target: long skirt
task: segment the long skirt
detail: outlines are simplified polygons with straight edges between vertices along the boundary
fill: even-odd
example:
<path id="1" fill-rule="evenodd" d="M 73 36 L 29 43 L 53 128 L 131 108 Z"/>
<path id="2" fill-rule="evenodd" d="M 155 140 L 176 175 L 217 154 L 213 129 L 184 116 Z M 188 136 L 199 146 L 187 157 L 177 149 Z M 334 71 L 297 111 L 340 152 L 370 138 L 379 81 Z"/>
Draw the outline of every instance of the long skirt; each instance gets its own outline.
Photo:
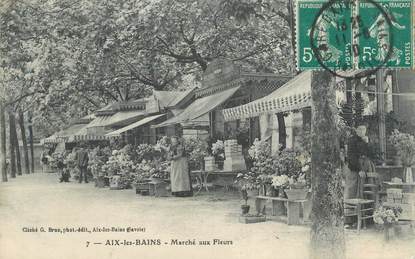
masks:
<path id="1" fill-rule="evenodd" d="M 186 157 L 182 157 L 172 161 L 171 166 L 171 176 L 170 174 L 171 182 L 171 190 L 173 195 L 182 197 L 191 196 L 193 195 L 191 184 L 187 158 Z"/>

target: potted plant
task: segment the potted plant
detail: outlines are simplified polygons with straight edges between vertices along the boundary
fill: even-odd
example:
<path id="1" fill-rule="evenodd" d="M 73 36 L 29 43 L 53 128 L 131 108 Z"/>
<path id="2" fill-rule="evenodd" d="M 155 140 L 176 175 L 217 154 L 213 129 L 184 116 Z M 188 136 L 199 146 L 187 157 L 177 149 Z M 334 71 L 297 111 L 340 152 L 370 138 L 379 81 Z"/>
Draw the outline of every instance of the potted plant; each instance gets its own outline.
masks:
<path id="1" fill-rule="evenodd" d="M 278 197 L 285 198 L 285 194 L 284 190 L 289 187 L 289 177 L 286 175 L 273 175 L 272 178 L 272 185 L 277 191 L 278 189 Z"/>
<path id="2" fill-rule="evenodd" d="M 251 172 L 255 173 L 258 177 L 257 176 L 257 181 L 259 184 L 259 191 L 261 195 L 270 195 L 276 194 L 271 184 L 271 180 L 272 176 L 275 172 L 274 163 L 271 151 L 271 147 L 269 143 L 264 141 L 260 141 L 256 139 L 253 144 L 248 151 L 249 157 L 252 162 Z"/>
<path id="3" fill-rule="evenodd" d="M 284 190 L 289 200 L 305 200 L 308 194 L 308 192 L 307 183 L 305 178 L 305 174 L 300 174 L 297 178 L 293 177 L 293 176 L 289 178 L 289 188 Z"/>
<path id="4" fill-rule="evenodd" d="M 412 170 L 412 167 L 415 163 L 415 138 L 413 135 L 406 133 L 402 133 L 395 129 L 390 137 L 390 142 L 394 145 L 401 160 L 404 168 L 404 181 L 410 183 L 414 182 Z"/>
<path id="5" fill-rule="evenodd" d="M 260 183 L 257 176 L 255 172 L 249 171 L 245 172 L 238 173 L 236 177 L 235 183 L 239 185 L 241 190 L 245 190 L 247 192 L 248 196 L 253 197 L 257 196 L 258 194 Z"/>
<path id="6" fill-rule="evenodd" d="M 188 154 L 189 160 L 189 168 L 192 170 L 199 170 L 197 169 L 203 170 L 204 168 L 204 158 L 209 155 L 208 154 L 208 145 L 206 141 L 199 138 L 190 138 L 185 140 L 185 149 Z"/>
<path id="7" fill-rule="evenodd" d="M 399 207 L 388 207 L 380 206 L 379 208 L 375 210 L 373 217 L 375 223 L 383 227 L 385 241 L 389 241 L 390 239 L 390 230 L 391 232 L 393 226 L 398 222 L 399 215 L 402 213 L 402 209 Z"/>
<path id="8" fill-rule="evenodd" d="M 217 142 L 212 144 L 211 150 L 212 152 L 212 154 L 215 159 L 215 163 L 217 164 L 218 168 L 219 169 L 223 169 L 225 156 L 224 153 L 224 142 L 221 140 L 217 140 Z"/>
<path id="9" fill-rule="evenodd" d="M 246 189 L 241 189 L 242 198 L 245 202 L 245 203 L 241 205 L 242 215 L 245 215 L 249 213 L 250 207 L 247 203 L 248 199 L 248 194 Z"/>

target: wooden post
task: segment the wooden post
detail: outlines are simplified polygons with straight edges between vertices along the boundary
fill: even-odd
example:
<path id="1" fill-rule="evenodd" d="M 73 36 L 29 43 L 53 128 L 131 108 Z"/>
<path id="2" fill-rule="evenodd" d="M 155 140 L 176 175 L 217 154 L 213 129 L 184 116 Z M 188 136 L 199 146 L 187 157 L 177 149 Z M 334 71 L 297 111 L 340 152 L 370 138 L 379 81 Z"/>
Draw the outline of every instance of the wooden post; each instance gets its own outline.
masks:
<path id="1" fill-rule="evenodd" d="M 382 161 L 386 162 L 386 136 L 385 115 L 385 105 L 384 84 L 384 71 L 383 69 L 379 69 L 376 74 L 376 83 L 377 101 L 378 123 L 379 134 L 380 154 L 381 152 Z"/>
<path id="2" fill-rule="evenodd" d="M 0 162 L 1 166 L 0 168 L 3 182 L 7 182 L 8 181 L 7 174 L 6 155 L 6 132 L 5 113 L 4 107 L 1 103 L 0 106 Z"/>

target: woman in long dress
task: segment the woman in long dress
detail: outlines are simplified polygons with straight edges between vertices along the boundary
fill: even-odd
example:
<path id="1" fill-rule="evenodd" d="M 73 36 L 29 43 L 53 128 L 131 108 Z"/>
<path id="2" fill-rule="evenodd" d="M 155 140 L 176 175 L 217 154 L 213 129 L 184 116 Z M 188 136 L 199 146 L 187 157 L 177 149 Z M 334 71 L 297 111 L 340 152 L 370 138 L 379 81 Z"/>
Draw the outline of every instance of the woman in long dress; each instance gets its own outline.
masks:
<path id="1" fill-rule="evenodd" d="M 188 197 L 193 195 L 188 164 L 188 161 L 186 155 L 184 146 L 182 142 L 176 136 L 171 139 L 171 145 L 169 149 L 169 155 L 171 162 L 171 170 L 170 174 L 171 186 L 171 190 L 173 195 L 179 197 Z"/>

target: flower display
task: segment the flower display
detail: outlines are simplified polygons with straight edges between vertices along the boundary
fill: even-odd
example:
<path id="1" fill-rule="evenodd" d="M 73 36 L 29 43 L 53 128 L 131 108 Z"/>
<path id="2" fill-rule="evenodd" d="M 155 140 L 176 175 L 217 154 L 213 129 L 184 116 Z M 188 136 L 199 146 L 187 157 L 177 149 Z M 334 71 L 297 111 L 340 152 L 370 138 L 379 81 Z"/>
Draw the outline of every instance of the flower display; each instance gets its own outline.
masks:
<path id="1" fill-rule="evenodd" d="M 406 133 L 401 133 L 397 129 L 393 130 L 392 134 L 389 139 L 393 145 L 394 145 L 397 150 L 398 155 L 399 155 L 402 161 L 402 163 L 405 167 L 409 167 L 415 164 L 415 138 L 413 135 Z"/>
<path id="2" fill-rule="evenodd" d="M 238 173 L 238 175 L 236 177 L 235 183 L 239 185 L 243 190 L 251 190 L 258 189 L 261 183 L 256 173 L 252 171 L 246 171 L 248 172 Z"/>
<path id="3" fill-rule="evenodd" d="M 135 158 L 134 160 L 138 163 L 139 163 L 144 159 L 148 160 L 155 156 L 157 154 L 155 153 L 161 152 L 161 150 L 157 150 L 156 151 L 155 146 L 148 144 L 140 144 L 135 147 Z"/>
<path id="4" fill-rule="evenodd" d="M 190 169 L 200 169 L 205 157 L 208 156 L 208 146 L 207 142 L 199 138 L 190 138 L 185 140 L 185 150 L 188 154 L 189 161 L 189 165 Z"/>
<path id="5" fill-rule="evenodd" d="M 264 141 L 260 141 L 256 138 L 253 144 L 248 151 L 249 155 L 253 161 L 253 167 L 252 165 L 251 171 L 255 172 L 258 176 L 262 175 L 261 179 L 269 179 L 265 176 L 267 175 L 271 175 L 275 173 L 275 171 L 273 159 L 271 155 L 271 147 L 269 143 Z"/>
<path id="6" fill-rule="evenodd" d="M 92 173 L 94 177 L 95 178 L 99 177 L 106 176 L 106 172 L 107 171 L 103 170 L 103 167 L 108 160 L 111 153 L 111 150 L 107 147 L 103 148 L 97 147 L 95 148 L 89 152 L 89 159 L 88 168 Z"/>
<path id="7" fill-rule="evenodd" d="M 106 163 L 102 166 L 102 170 L 109 176 L 120 175 L 120 180 L 119 182 L 122 188 L 127 188 L 132 183 L 133 179 L 134 173 L 137 169 L 135 163 L 132 159 L 130 153 L 131 155 L 131 145 L 126 145 L 125 147 L 119 150 L 113 150 L 111 155 Z"/>
<path id="8" fill-rule="evenodd" d="M 289 186 L 290 182 L 292 179 L 286 175 L 275 175 L 273 176 L 272 177 L 272 186 L 275 188 L 285 188 Z"/>
<path id="9" fill-rule="evenodd" d="M 373 217 L 375 223 L 381 225 L 390 225 L 398 221 L 398 218 L 402 211 L 403 210 L 399 207 L 384 207 L 382 206 L 375 210 Z"/>
<path id="10" fill-rule="evenodd" d="M 224 142 L 221 140 L 217 140 L 217 142 L 212 144 L 211 151 L 212 149 L 212 155 L 217 156 L 224 156 Z"/>

